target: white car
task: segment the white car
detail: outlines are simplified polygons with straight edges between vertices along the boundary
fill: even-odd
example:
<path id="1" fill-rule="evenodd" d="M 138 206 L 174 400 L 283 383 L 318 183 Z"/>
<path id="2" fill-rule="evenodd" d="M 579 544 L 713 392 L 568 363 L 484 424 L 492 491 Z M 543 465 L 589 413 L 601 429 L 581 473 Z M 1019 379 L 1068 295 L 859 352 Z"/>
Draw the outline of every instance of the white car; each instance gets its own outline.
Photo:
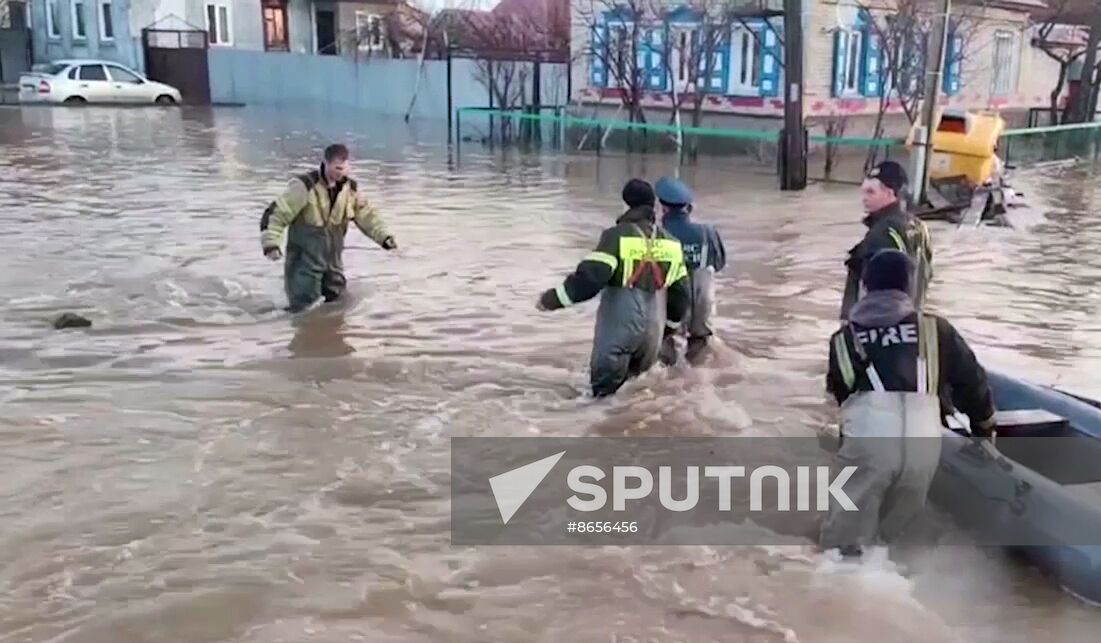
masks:
<path id="1" fill-rule="evenodd" d="M 86 103 L 125 104 L 140 103 L 178 104 L 182 101 L 181 92 L 172 86 L 150 80 L 126 67 L 111 61 L 85 59 L 74 59 L 33 66 L 32 71 L 19 76 L 19 98 L 21 103 L 58 103 L 75 104 Z"/>

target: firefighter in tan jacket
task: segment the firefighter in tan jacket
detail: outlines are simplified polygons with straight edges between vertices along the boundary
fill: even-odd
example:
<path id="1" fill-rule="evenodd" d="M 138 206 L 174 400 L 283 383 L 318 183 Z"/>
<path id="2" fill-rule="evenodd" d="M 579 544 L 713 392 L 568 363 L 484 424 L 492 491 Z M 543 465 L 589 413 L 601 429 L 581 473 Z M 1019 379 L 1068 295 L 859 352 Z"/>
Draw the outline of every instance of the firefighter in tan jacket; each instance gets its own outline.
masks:
<path id="1" fill-rule="evenodd" d="M 293 178 L 286 189 L 265 211 L 261 220 L 261 243 L 265 256 L 274 262 L 284 257 L 280 247 L 286 234 L 286 252 L 284 266 L 284 284 L 290 312 L 301 312 L 323 297 L 327 303 L 341 297 L 346 287 L 342 256 L 348 223 L 352 222 L 366 235 L 387 250 L 396 249 L 397 245 L 384 223 L 362 193 L 358 191 L 356 182 L 348 177 L 349 151 L 344 145 L 334 144 L 326 148 L 321 168 Z"/>

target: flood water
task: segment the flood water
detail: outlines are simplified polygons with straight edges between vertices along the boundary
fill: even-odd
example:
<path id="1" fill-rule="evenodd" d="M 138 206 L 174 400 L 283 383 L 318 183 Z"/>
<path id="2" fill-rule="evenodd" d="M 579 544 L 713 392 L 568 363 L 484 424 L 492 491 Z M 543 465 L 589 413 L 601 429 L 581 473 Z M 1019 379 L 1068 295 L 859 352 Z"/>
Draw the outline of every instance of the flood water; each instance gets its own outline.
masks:
<path id="1" fill-rule="evenodd" d="M 716 353 L 701 369 L 650 372 L 605 402 L 588 400 L 586 372 L 595 303 L 549 314 L 535 311 L 536 296 L 571 270 L 620 211 L 619 186 L 631 174 L 655 178 L 673 170 L 667 158 L 568 157 L 490 153 L 472 145 L 450 158 L 439 131 L 354 115 L 90 108 L 0 110 L 0 471 L 0 641 L 118 642 L 581 641 L 845 641 L 1097 641 L 1101 610 L 1083 604 L 992 550 L 946 547 L 917 556 L 901 571 L 884 562 L 858 574 L 827 574 L 808 547 L 452 547 L 449 542 L 449 437 L 504 435 L 813 435 L 837 419 L 823 392 L 827 350 L 844 282 L 842 256 L 862 232 L 856 188 L 814 186 L 803 194 L 780 194 L 772 176 L 723 162 L 683 171 L 699 195 L 697 214 L 722 228 L 732 266 L 720 277 Z M 1037 209 L 1022 229 L 960 229 L 934 223 L 936 277 L 929 302 L 958 326 L 985 364 L 1101 398 L 1101 260 L 1100 179 L 1085 170 L 1058 168 L 1028 174 L 1022 187 Z M 395 234 L 401 250 L 387 254 L 354 230 L 349 232 L 350 301 L 294 321 L 282 314 L 281 267 L 263 258 L 258 242 L 258 216 L 290 175 L 312 166 L 322 147 L 337 138 L 353 147 L 355 174 Z M 48 322 L 64 310 L 85 314 L 95 327 L 58 333 Z"/>

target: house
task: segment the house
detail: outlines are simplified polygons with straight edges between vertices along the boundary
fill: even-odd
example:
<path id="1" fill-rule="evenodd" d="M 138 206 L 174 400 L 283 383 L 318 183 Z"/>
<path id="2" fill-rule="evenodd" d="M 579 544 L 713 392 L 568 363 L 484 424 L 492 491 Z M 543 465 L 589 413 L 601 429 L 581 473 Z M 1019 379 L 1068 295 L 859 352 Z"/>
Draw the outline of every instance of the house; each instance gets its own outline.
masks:
<path id="1" fill-rule="evenodd" d="M 783 21 L 781 0 L 743 0 L 735 16 L 703 13 L 686 4 L 671 0 L 657 11 L 631 9 L 651 6 L 635 0 L 612 6 L 613 0 L 573 0 L 571 7 L 574 102 L 615 110 L 627 90 L 637 90 L 641 109 L 671 110 L 675 96 L 705 94 L 704 110 L 725 125 L 743 122 L 729 117 L 780 118 L 783 108 Z M 873 117 L 878 113 L 898 114 L 913 107 L 923 94 L 923 67 L 930 29 L 927 15 L 899 12 L 899 0 L 868 1 L 804 0 L 804 115 L 812 120 L 840 116 Z M 1043 0 L 957 0 L 954 5 L 940 100 L 947 105 L 969 108 L 997 108 L 1009 113 L 1047 105 L 1051 88 L 1048 82 L 1059 67 L 1030 42 L 1031 14 L 1046 9 Z"/>
<path id="2" fill-rule="evenodd" d="M 446 31 L 450 45 L 468 55 L 499 59 L 529 60 L 536 56 L 545 61 L 566 62 L 569 56 L 569 0 L 502 0 L 490 10 L 480 10 L 448 8 L 443 10 L 433 19 L 430 50 L 444 51 L 442 34 Z"/>
<path id="3" fill-rule="evenodd" d="M 184 13 L 175 13 L 189 22 L 207 30 L 211 47 L 231 47 L 237 49 L 353 56 L 384 54 L 388 50 L 385 29 L 386 18 L 405 4 L 400 0 L 342 1 L 300 0 L 161 0 L 159 12 L 163 14 L 165 5 L 175 1 Z"/>
<path id="4" fill-rule="evenodd" d="M 323 55 L 390 55 L 392 48 L 385 31 L 388 16 L 409 6 L 402 0 L 340 1 L 298 0 L 31 0 L 31 23 L 35 62 L 78 57 L 105 58 L 143 71 L 142 30 L 154 26 L 170 29 L 202 30 L 208 32 L 209 47 L 279 52 L 315 53 Z"/>
<path id="5" fill-rule="evenodd" d="M 30 0 L 30 22 L 34 63 L 41 63 L 64 58 L 94 58 L 111 60 L 142 71 L 144 63 L 140 45 L 141 31 L 131 22 L 131 3 L 141 0 Z"/>

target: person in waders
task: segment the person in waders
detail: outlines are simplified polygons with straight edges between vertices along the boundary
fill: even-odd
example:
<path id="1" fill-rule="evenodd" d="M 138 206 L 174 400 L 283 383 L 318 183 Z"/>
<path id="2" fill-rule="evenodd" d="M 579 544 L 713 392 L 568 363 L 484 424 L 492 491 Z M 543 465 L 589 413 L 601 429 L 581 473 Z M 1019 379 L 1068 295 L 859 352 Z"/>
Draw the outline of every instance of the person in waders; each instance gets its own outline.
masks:
<path id="1" fill-rule="evenodd" d="M 877 252 L 887 249 L 899 250 L 908 254 L 916 267 L 912 295 L 916 307 L 921 308 L 924 304 L 928 287 L 933 275 L 932 264 L 933 257 L 930 237 L 925 223 L 907 211 L 905 198 L 908 177 L 903 167 L 895 161 L 885 161 L 869 172 L 861 187 L 862 204 L 866 213 L 863 222 L 868 229 L 862 241 L 851 248 L 845 264 L 848 272 L 839 318 L 845 323 L 853 306 L 862 295 L 861 278 L 864 266 Z"/>
<path id="2" fill-rule="evenodd" d="M 916 310 L 911 294 L 914 264 L 904 252 L 884 249 L 866 263 L 862 279 L 869 292 L 853 307 L 848 323 L 831 336 L 826 387 L 841 407 L 841 443 L 833 464 L 834 472 L 849 466 L 857 467 L 842 487 L 857 509 L 848 511 L 834 499 L 820 528 L 819 545 L 822 550 L 839 549 L 844 556 L 861 556 L 864 547 L 886 543 L 898 537 L 924 509 L 928 491 L 940 461 L 942 425 L 941 399 L 948 400 L 968 417 L 973 437 L 993 436 L 995 410 L 985 371 L 963 338 L 946 319 Z"/>
<path id="3" fill-rule="evenodd" d="M 397 244 L 381 219 L 353 179 L 349 178 L 349 151 L 343 144 L 334 144 L 325 149 L 323 162 L 319 168 L 293 178 L 283 193 L 264 211 L 260 224 L 262 248 L 265 256 L 275 262 L 285 257 L 280 248 L 286 235 L 286 252 L 284 266 L 284 286 L 288 302 L 287 310 L 295 314 L 307 309 L 322 298 L 327 302 L 335 301 L 345 293 L 346 285 L 342 256 L 348 223 L 352 222 L 367 236 L 387 250 L 396 250 Z"/>
<path id="4" fill-rule="evenodd" d="M 713 334 L 710 321 L 715 309 L 715 274 L 723 270 L 726 264 L 726 251 L 716 227 L 692 220 L 694 195 L 686 184 L 675 178 L 663 177 L 655 185 L 656 196 L 662 207 L 663 213 L 661 224 L 664 229 L 681 243 L 690 284 L 689 289 L 691 296 L 689 309 L 686 319 L 679 329 L 666 329 L 661 352 L 661 361 L 670 366 L 677 361 L 676 335 L 683 334 L 687 336 L 685 356 L 689 363 L 697 363 Z"/>
<path id="5" fill-rule="evenodd" d="M 536 303 L 539 310 L 558 310 L 586 301 L 601 293 L 590 361 L 590 383 L 594 398 L 615 394 L 627 380 L 648 371 L 656 362 L 665 326 L 678 327 L 686 313 L 690 298 L 687 275 L 681 244 L 662 229 L 656 220 L 654 208 L 655 198 L 652 185 L 634 178 L 623 187 L 622 197 L 629 209 L 617 219 L 616 225 L 603 231 L 595 248 L 559 286 L 543 292 Z"/>

